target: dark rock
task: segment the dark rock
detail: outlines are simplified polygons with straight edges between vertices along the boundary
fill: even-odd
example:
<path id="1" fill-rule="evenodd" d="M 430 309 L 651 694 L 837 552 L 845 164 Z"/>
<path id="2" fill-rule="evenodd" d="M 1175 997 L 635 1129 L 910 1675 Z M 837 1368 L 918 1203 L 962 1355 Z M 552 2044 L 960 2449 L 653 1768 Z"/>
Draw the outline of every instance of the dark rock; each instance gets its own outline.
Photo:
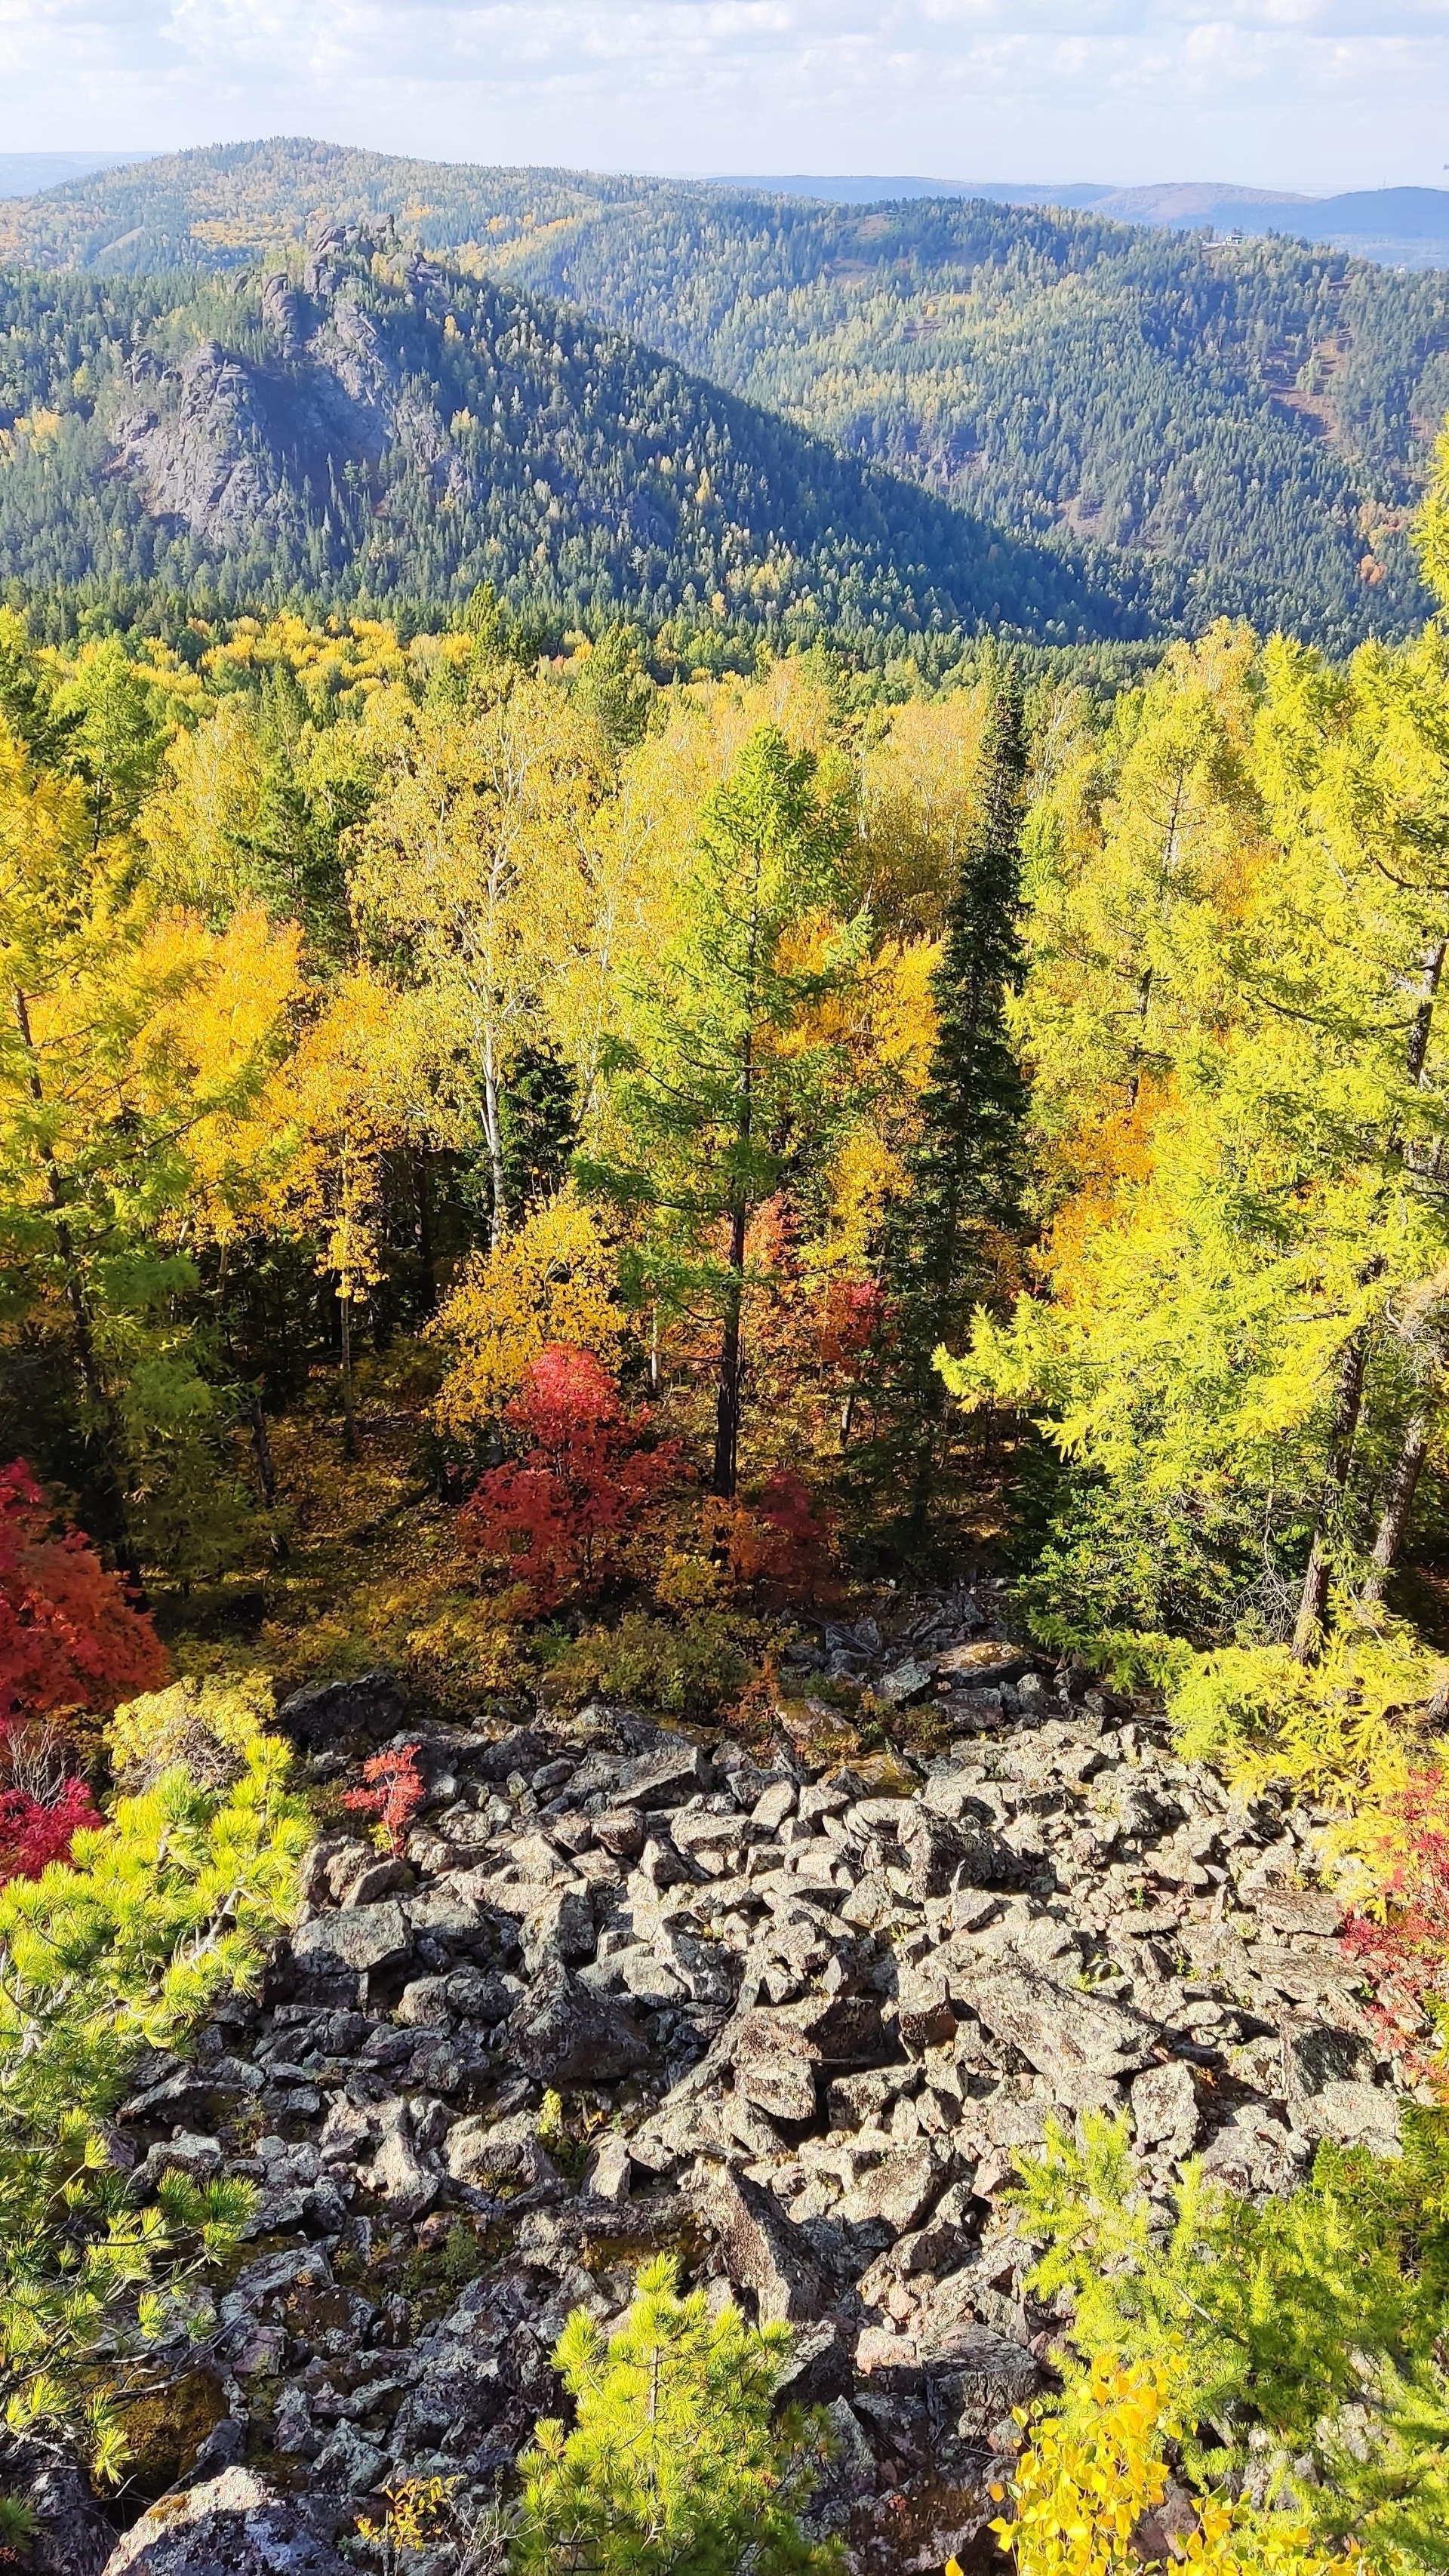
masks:
<path id="1" fill-rule="evenodd" d="M 389 1738 L 405 1724 L 405 1710 L 399 1685 L 394 1674 L 380 1670 L 353 1679 L 311 1686 L 292 1694 L 277 1710 L 276 1724 L 301 1750 L 312 1752 L 363 1737 L 375 1742 Z"/>
<path id="2" fill-rule="evenodd" d="M 104 2576 L 348 2576 L 348 2565 L 333 2546 L 338 2515 L 315 2497 L 282 2496 L 249 2470 L 235 2465 L 217 2477 L 179 2496 L 167 2496 L 146 2511 L 104 2564 Z"/>
<path id="3" fill-rule="evenodd" d="M 1031 1864 L 985 1825 L 953 1820 L 924 1806 L 914 1806 L 901 1830 L 913 1896 L 920 1903 L 947 1895 L 956 1886 L 987 1890 L 1020 1888 L 1031 1875 Z"/>
<path id="4" fill-rule="evenodd" d="M 818 2317 L 827 2303 L 826 2285 L 802 2238 L 781 2211 L 772 2194 L 743 2175 L 721 2167 L 706 2186 L 700 2198 L 700 2215 L 716 2238 L 728 2278 L 754 2293 L 761 2322 L 780 2320 L 793 2323 Z"/>
<path id="5" fill-rule="evenodd" d="M 59 2459 L 46 2464 L 28 2487 L 25 2498 L 38 2520 L 38 2529 L 24 2561 L 36 2576 L 101 2576 L 116 2545 L 116 2534 L 103 2515 L 81 2470 Z"/>
<path id="6" fill-rule="evenodd" d="M 560 1960 L 550 1960 L 509 2020 L 507 2037 L 510 2062 L 549 2085 L 612 2082 L 642 2064 L 648 2056 L 648 2045 L 628 2012 L 611 1998 L 591 1991 Z"/>
<path id="7" fill-rule="evenodd" d="M 637 1857 L 644 1845 L 645 1829 L 637 1811 L 632 1809 L 610 1810 L 592 1820 L 593 1840 L 600 1848 L 619 1859 L 627 1861 Z"/>
<path id="8" fill-rule="evenodd" d="M 939 2395 L 954 2416 L 958 2440 L 995 2449 L 1011 2438 L 1013 2411 L 1029 2404 L 1042 2387 L 1042 2371 L 1028 2350 L 984 2326 L 966 2326 L 922 2355 Z"/>

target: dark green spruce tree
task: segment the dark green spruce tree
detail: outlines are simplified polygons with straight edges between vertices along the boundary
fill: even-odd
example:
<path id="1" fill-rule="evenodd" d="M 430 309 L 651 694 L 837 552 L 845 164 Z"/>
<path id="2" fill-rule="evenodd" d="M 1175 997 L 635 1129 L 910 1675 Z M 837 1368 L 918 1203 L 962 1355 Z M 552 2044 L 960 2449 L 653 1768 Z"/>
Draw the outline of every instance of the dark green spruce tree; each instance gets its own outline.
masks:
<path id="1" fill-rule="evenodd" d="M 928 1540 L 931 1512 L 953 1444 L 954 1411 L 934 1361 L 940 1347 L 960 1348 L 975 1308 L 989 1299 L 1000 1278 L 1002 1241 L 1019 1233 L 1026 1089 L 1008 1034 L 1005 1002 L 1022 964 L 1017 929 L 1026 756 L 1020 683 L 1009 669 L 998 673 L 981 748 L 981 800 L 947 905 L 943 953 L 932 982 L 939 1026 L 920 1109 L 920 1132 L 907 1158 L 907 1186 L 887 1229 L 883 1265 L 889 1323 L 883 1355 L 874 1466 L 882 1488 L 897 1496 L 897 1536 L 915 1554 Z"/>

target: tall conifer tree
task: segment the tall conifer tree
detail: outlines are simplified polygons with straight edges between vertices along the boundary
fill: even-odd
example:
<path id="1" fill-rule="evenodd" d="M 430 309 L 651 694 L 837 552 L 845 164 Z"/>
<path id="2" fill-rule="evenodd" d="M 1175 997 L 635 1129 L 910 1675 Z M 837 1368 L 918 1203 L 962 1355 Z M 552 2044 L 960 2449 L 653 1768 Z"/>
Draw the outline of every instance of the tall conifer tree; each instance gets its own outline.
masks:
<path id="1" fill-rule="evenodd" d="M 885 1268 L 892 1323 L 880 1468 L 896 1482 L 904 1507 L 904 1533 L 915 1546 L 922 1540 L 941 1470 L 951 1408 L 933 1357 L 942 1344 L 959 1347 L 998 1267 L 994 1249 L 1020 1222 L 1021 1145 L 1026 1089 L 1008 1034 L 1005 1001 L 1021 967 L 1018 926 L 1026 730 L 1019 684 L 1010 669 L 998 673 L 982 743 L 979 806 L 947 907 L 943 953 L 932 982 L 938 1025 L 917 1140 L 907 1159 L 908 1185 L 887 1238 Z"/>

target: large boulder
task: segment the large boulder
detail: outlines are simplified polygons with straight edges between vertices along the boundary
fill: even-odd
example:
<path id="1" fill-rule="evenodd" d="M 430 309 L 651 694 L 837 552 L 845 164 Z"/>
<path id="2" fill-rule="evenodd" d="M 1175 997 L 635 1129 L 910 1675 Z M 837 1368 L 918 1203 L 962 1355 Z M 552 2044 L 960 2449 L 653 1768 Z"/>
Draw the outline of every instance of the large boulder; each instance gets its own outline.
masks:
<path id="1" fill-rule="evenodd" d="M 348 2566 L 333 2545 L 337 2515 L 314 2497 L 281 2496 L 247 2468 L 236 2466 L 189 2492 L 164 2497 L 147 2510 L 106 2561 L 103 2576 L 349 2576 Z"/>
<path id="2" fill-rule="evenodd" d="M 312 1752 L 343 1746 L 360 1737 L 380 1743 L 398 1732 L 407 1720 L 397 1677 L 383 1669 L 345 1680 L 307 1687 L 291 1695 L 277 1709 L 276 1724 L 301 1749 Z"/>
<path id="3" fill-rule="evenodd" d="M 952 1969 L 952 1991 L 998 2039 L 1018 2049 L 1031 2066 L 1053 2083 L 1058 2102 L 1077 2107 L 1098 2107 L 1109 2097 L 1108 2088 L 1150 2062 L 1156 2033 L 1153 2028 L 1103 1997 L 1063 1987 L 1020 1953 L 1008 1952 L 1000 1957 Z"/>

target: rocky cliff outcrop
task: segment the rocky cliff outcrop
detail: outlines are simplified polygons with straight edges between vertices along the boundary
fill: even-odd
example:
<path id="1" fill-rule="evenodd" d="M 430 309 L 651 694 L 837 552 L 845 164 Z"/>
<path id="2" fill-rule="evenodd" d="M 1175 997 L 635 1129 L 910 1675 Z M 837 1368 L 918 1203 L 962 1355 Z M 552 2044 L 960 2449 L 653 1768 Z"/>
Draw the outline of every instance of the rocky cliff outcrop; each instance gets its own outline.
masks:
<path id="1" fill-rule="evenodd" d="M 107 2576 L 191 2576 L 285 2566 L 333 2573 L 333 2532 L 358 2500 L 405 2475 L 445 2475 L 481 2506 L 558 2394 L 549 2354 L 570 2309 L 619 2315 L 641 2259 L 665 2244 L 759 2315 L 793 2323 L 792 2393 L 828 2407 L 836 2443 L 811 2513 L 871 2576 L 939 2566 L 979 2544 L 1021 2404 L 1043 2385 L 1059 2322 L 1034 2305 L 1006 2191 L 1016 2152 L 1090 2106 L 1127 2110 L 1149 2187 L 1160 2193 L 1189 2153 L 1236 2191 L 1281 2192 L 1305 2174 L 1320 2137 L 1393 2147 L 1400 2103 L 1338 1943 L 1338 1904 L 1315 1881 L 1320 1814 L 1273 1799 L 1239 1803 L 1208 1770 L 1174 1760 L 1159 1724 L 981 1635 L 979 1603 L 930 1603 L 891 1648 L 873 1627 L 827 1633 L 815 1662 L 873 1676 L 878 1696 L 938 1702 L 941 1751 L 913 1761 L 888 1753 L 820 1769 L 781 1740 L 763 1752 L 659 1729 L 625 1709 L 400 1730 L 421 1746 L 429 1799 L 399 1860 L 332 1832 L 310 1854 L 304 1910 L 260 2004 L 229 2007 L 189 2058 L 148 2060 L 118 2126 L 138 2169 L 243 2173 L 260 2191 L 252 2244 L 175 2373 L 210 2376 L 210 2430 L 174 2490 L 119 2543 Z M 380 1680 L 298 1700 L 283 1714 L 304 1746 L 347 1724 L 362 1751 L 395 1729 L 397 1702 Z"/>

